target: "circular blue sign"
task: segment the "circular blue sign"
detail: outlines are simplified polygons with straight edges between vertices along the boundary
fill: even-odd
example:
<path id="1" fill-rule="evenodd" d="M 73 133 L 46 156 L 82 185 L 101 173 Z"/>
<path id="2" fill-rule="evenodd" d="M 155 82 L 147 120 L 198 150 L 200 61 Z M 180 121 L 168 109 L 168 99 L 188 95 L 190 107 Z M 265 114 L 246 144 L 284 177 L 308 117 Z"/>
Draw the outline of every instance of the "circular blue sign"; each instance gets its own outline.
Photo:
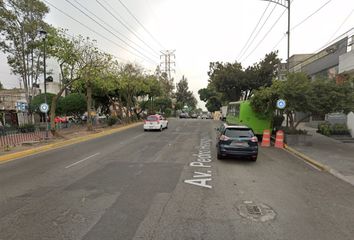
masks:
<path id="1" fill-rule="evenodd" d="M 44 113 L 48 112 L 49 108 L 48 104 L 44 103 L 43 102 L 40 106 L 40 110 L 43 114 Z"/>
<path id="2" fill-rule="evenodd" d="M 276 104 L 278 109 L 284 109 L 286 107 L 286 103 L 285 100 L 281 99 L 279 99 L 278 101 L 277 99 L 277 104 Z"/>

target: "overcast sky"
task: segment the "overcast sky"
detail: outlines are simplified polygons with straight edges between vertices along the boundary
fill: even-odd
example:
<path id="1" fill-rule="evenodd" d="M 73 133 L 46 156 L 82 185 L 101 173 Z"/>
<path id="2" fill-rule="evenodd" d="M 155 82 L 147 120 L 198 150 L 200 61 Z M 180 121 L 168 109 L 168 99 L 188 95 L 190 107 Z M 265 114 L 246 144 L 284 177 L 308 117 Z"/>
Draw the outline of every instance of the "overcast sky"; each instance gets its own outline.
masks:
<path id="1" fill-rule="evenodd" d="M 285 8 L 276 4 L 260 0 L 121 0 L 125 5 L 148 31 L 147 33 L 117 0 L 67 0 L 85 12 L 83 6 L 92 12 L 87 14 L 94 18 L 93 13 L 110 25 L 105 28 L 108 28 L 117 36 L 114 36 L 76 9 L 65 0 L 45 0 L 50 3 L 78 21 L 86 25 L 96 32 L 89 30 L 51 6 L 46 21 L 54 26 L 68 29 L 69 34 L 76 35 L 80 34 L 97 40 L 99 48 L 124 60 L 139 63 L 147 69 L 153 71 L 160 61 L 158 53 L 162 50 L 176 50 L 176 72 L 173 76 L 176 84 L 184 74 L 187 78 L 190 88 L 195 93 L 195 97 L 199 100 L 198 90 L 207 86 L 209 62 L 216 61 L 231 62 L 242 61 L 242 65 L 246 67 L 260 60 L 267 53 L 275 49 L 279 49 L 279 56 L 284 60 L 286 59 L 287 43 L 285 35 L 287 28 L 287 12 L 279 19 Z M 291 27 L 295 26 L 325 4 L 325 6 L 302 24 L 294 28 L 291 32 L 291 43 L 290 54 L 311 53 L 316 51 L 354 26 L 354 0 L 293 0 L 291 6 Z M 3 54 L 1 59 L 0 77 L 5 87 L 12 87 L 19 86 L 18 77 L 13 76 L 8 77 L 9 71 Z M 263 24 L 268 15 L 271 15 L 245 54 L 240 54 L 261 16 L 267 7 L 267 11 L 260 22 L 259 29 Z M 123 39 L 141 53 L 135 51 L 117 38 L 121 34 Z M 275 25 L 265 39 L 261 41 L 273 24 Z M 119 44 L 130 51 L 130 53 L 118 46 Z M 121 24 L 117 19 L 125 23 L 126 27 Z M 145 58 L 140 55 L 145 54 Z"/>

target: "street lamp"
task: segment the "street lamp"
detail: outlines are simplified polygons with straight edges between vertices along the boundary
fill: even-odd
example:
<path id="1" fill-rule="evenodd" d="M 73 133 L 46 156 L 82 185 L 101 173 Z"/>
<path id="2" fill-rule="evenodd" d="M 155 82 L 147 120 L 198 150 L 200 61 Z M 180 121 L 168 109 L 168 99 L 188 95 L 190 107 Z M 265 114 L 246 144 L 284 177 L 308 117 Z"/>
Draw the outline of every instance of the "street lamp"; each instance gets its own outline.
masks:
<path id="1" fill-rule="evenodd" d="M 47 104 L 47 98 L 46 91 L 47 93 L 46 82 L 46 40 L 47 32 L 43 30 L 40 30 L 39 33 L 42 37 L 43 44 L 44 49 L 43 52 L 43 60 L 44 70 L 43 68 L 44 74 L 44 84 L 45 104 Z M 45 111 L 45 115 L 46 131 L 46 139 L 48 139 L 48 130 L 49 126 L 48 119 L 48 111 Z"/>
<path id="2" fill-rule="evenodd" d="M 289 59 L 290 55 L 290 10 L 291 0 L 262 0 L 265 1 L 272 2 L 282 6 L 286 8 L 288 12 L 288 20 L 287 41 L 287 69 L 289 73 L 290 67 Z"/>

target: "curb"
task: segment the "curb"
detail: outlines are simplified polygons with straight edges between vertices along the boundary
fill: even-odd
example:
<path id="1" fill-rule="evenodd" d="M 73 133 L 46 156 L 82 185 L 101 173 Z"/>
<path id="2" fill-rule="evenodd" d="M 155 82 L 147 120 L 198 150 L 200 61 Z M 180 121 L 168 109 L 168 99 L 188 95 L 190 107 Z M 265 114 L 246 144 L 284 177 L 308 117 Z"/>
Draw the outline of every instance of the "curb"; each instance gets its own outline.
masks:
<path id="1" fill-rule="evenodd" d="M 315 160 L 307 156 L 292 148 L 285 144 L 284 145 L 284 149 L 292 153 L 301 158 L 307 162 L 315 166 L 323 171 L 325 171 L 330 172 L 330 168 L 327 166 L 323 164 L 322 164 Z"/>
<path id="2" fill-rule="evenodd" d="M 24 157 L 52 150 L 78 143 L 87 141 L 105 136 L 131 128 L 138 126 L 142 124 L 143 123 L 139 122 L 137 123 L 131 124 L 119 127 L 119 128 L 112 129 L 105 131 L 84 136 L 71 139 L 62 141 L 60 142 L 49 144 L 31 149 L 26 150 L 14 153 L 10 153 L 2 156 L 0 156 L 0 164 L 7 162 Z"/>

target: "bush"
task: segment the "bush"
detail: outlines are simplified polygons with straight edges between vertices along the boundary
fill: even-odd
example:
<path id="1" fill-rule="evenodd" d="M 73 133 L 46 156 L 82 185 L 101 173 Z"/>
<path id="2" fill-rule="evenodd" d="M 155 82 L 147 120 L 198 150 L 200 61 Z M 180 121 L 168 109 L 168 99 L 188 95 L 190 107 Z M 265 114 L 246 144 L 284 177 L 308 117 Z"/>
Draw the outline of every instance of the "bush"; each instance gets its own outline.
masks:
<path id="1" fill-rule="evenodd" d="M 329 122 L 326 122 L 318 124 L 318 132 L 326 136 L 332 135 L 331 134 L 331 124 Z"/>
<path id="2" fill-rule="evenodd" d="M 349 134 L 349 131 L 346 125 L 344 124 L 335 124 L 333 126 L 332 125 L 331 134 L 336 135 L 345 135 Z"/>
<path id="3" fill-rule="evenodd" d="M 172 109 L 168 108 L 166 108 L 165 111 L 165 117 L 171 117 L 172 113 Z"/>
<path id="4" fill-rule="evenodd" d="M 35 125 L 33 124 L 25 124 L 21 126 L 20 125 L 18 129 L 20 130 L 18 131 L 22 133 L 35 132 Z"/>
<path id="5" fill-rule="evenodd" d="M 318 132 L 326 136 L 333 135 L 345 135 L 349 134 L 349 131 L 346 125 L 344 124 L 336 124 L 332 125 L 328 122 L 324 122 L 326 123 L 320 123 L 318 126 Z"/>
<path id="6" fill-rule="evenodd" d="M 107 122 L 108 126 L 112 126 L 118 122 L 118 118 L 115 116 L 109 116 L 107 120 Z"/>

